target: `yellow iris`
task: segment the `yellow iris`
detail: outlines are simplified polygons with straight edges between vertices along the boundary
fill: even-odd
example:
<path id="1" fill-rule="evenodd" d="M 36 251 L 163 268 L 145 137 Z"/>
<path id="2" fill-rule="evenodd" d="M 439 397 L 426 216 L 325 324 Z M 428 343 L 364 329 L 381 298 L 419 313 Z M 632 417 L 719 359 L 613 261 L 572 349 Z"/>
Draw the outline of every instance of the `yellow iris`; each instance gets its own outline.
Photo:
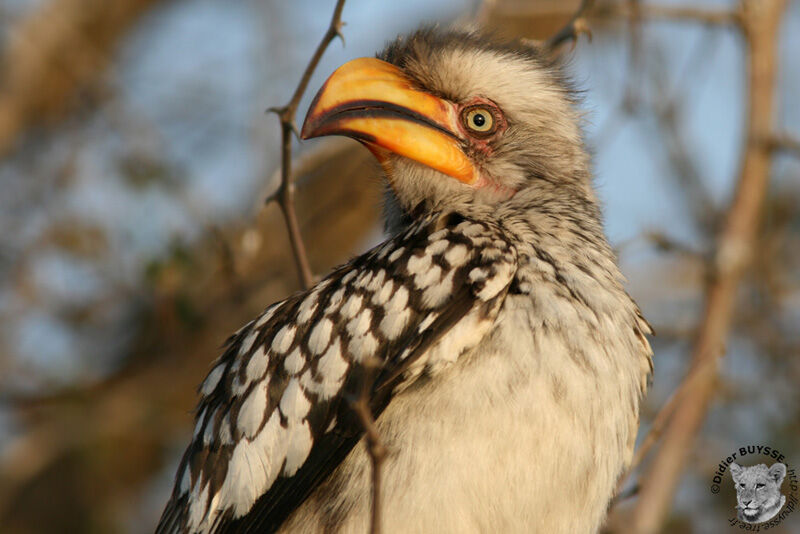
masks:
<path id="1" fill-rule="evenodd" d="M 494 126 L 494 121 L 493 116 L 489 110 L 482 108 L 473 108 L 465 113 L 466 127 L 474 131 L 483 133 L 491 131 Z"/>

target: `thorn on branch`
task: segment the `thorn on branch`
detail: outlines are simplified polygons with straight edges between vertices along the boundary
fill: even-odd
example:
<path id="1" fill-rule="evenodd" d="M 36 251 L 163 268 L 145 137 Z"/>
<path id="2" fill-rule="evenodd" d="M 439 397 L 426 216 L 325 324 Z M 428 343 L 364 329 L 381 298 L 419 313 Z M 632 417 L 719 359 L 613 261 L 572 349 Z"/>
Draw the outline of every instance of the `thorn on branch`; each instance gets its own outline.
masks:
<path id="1" fill-rule="evenodd" d="M 574 24 L 575 40 L 581 35 L 586 35 L 588 40 L 591 42 L 593 37 L 592 31 L 587 19 L 582 17 L 575 20 Z"/>
<path id="2" fill-rule="evenodd" d="M 340 21 L 337 25 L 334 30 L 334 38 L 339 38 L 342 43 L 343 46 L 347 45 L 346 44 L 344 35 L 341 30 L 347 24 L 344 22 Z"/>
<path id="3" fill-rule="evenodd" d="M 644 238 L 660 251 L 665 252 L 675 252 L 693 258 L 704 259 L 705 255 L 701 252 L 684 243 L 676 240 L 661 231 L 654 230 L 644 232 Z"/>
<path id="4" fill-rule="evenodd" d="M 638 494 L 640 487 L 638 484 L 635 484 L 623 492 L 618 493 L 613 499 L 609 507 L 614 507 L 619 503 L 635 496 Z"/>

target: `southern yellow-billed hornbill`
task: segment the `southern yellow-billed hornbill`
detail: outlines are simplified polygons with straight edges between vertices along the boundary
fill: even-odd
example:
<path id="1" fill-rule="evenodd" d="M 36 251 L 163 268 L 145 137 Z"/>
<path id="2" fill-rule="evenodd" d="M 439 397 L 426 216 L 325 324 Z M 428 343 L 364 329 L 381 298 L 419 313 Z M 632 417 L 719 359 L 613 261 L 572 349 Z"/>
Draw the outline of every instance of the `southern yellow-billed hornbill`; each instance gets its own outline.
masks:
<path id="1" fill-rule="evenodd" d="M 624 289 L 614 256 L 605 239 L 580 128 L 580 114 L 559 66 L 537 47 L 525 43 L 500 42 L 470 33 L 422 30 L 391 43 L 378 57 L 353 60 L 334 72 L 316 96 L 303 126 L 303 138 L 341 134 L 362 141 L 380 160 L 387 181 L 387 241 L 330 273 L 312 289 L 274 304 L 230 338 L 226 350 L 202 384 L 194 434 L 178 470 L 175 487 L 157 530 L 161 532 L 368 532 L 370 511 L 370 461 L 350 402 L 365 385 L 388 456 L 383 468 L 383 528 L 390 532 L 458 533 L 497 532 L 585 533 L 598 531 L 619 475 L 630 460 L 638 423 L 639 404 L 652 369 L 647 324 Z M 378 368 L 365 373 L 367 361 Z"/>

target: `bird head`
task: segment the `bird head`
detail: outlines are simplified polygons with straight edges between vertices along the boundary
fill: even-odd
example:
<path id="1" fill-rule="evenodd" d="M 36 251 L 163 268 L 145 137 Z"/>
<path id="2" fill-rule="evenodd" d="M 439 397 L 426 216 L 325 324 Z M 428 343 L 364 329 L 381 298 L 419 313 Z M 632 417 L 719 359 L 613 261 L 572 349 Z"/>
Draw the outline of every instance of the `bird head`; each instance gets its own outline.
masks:
<path id="1" fill-rule="evenodd" d="M 392 195 L 405 212 L 422 203 L 432 209 L 496 208 L 523 192 L 530 192 L 545 183 L 591 195 L 587 159 L 583 146 L 579 112 L 558 63 L 546 52 L 530 43 L 498 41 L 473 33 L 424 29 L 391 43 L 377 58 L 358 58 L 343 65 L 330 76 L 311 103 L 302 131 L 302 139 L 330 135 L 342 135 L 354 138 L 371 150 L 383 167 Z"/>

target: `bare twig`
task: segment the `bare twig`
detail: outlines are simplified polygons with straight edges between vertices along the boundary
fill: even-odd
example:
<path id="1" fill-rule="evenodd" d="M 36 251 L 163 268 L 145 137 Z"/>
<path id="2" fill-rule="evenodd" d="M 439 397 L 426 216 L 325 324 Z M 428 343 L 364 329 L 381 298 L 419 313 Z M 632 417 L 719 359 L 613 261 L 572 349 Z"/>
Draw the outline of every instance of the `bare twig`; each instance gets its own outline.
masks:
<path id="1" fill-rule="evenodd" d="M 301 283 L 304 288 L 308 288 L 312 283 L 312 275 L 296 216 L 294 202 L 294 194 L 295 190 L 291 172 L 292 156 L 291 136 L 297 133 L 295 118 L 297 108 L 313 73 L 326 49 L 337 36 L 344 41 L 341 31 L 343 24 L 341 16 L 345 0 L 337 0 L 329 27 L 321 40 L 307 66 L 288 104 L 284 106 L 269 109 L 279 116 L 282 136 L 281 171 L 281 181 L 276 193 L 266 201 L 276 200 L 280 206 L 284 217 Z"/>
<path id="2" fill-rule="evenodd" d="M 313 281 L 295 214 L 293 197 L 294 189 L 291 173 L 291 135 L 298 133 L 294 121 L 296 109 L 313 72 L 327 47 L 337 36 L 343 40 L 341 16 L 345 0 L 338 0 L 329 26 L 304 72 L 291 100 L 286 106 L 269 110 L 279 114 L 282 132 L 282 153 L 281 180 L 279 188 L 275 194 L 266 201 L 277 200 L 283 212 L 301 281 L 304 287 L 309 287 Z M 382 464 L 386 456 L 386 450 L 381 441 L 370 406 L 369 380 L 365 380 L 365 384 L 359 397 L 351 403 L 351 407 L 364 428 L 367 448 L 372 464 L 372 477 L 371 534 L 381 534 L 381 484 Z"/>
<path id="3" fill-rule="evenodd" d="M 592 8 L 594 0 L 582 0 L 577 10 L 572 16 L 566 25 L 559 30 L 544 43 L 544 47 L 551 50 L 556 48 L 567 41 L 576 40 L 580 34 L 584 33 L 591 36 L 588 24 L 585 17 L 588 11 Z"/>
<path id="4" fill-rule="evenodd" d="M 738 286 L 749 264 L 768 183 L 771 160 L 769 147 L 763 141 L 763 133 L 772 131 L 773 98 L 776 68 L 776 38 L 787 0 L 742 0 L 738 17 L 747 41 L 747 56 L 749 71 L 748 127 L 745 153 L 735 196 L 726 216 L 726 221 L 719 239 L 712 272 L 714 276 L 707 290 L 706 307 L 693 354 L 690 375 L 707 366 L 710 372 L 704 372 L 690 382 L 677 400 L 663 434 L 663 442 L 641 484 L 639 498 L 628 526 L 633 532 L 648 534 L 657 532 L 663 523 L 689 451 L 714 395 L 720 357 L 723 353 L 725 341 L 732 321 Z"/>
<path id="5" fill-rule="evenodd" d="M 381 484 L 382 464 L 386 457 L 386 449 L 382 442 L 369 405 L 366 387 L 363 394 L 352 404 L 352 408 L 358 417 L 365 431 L 366 437 L 366 444 L 372 465 L 372 488 L 371 521 L 370 534 L 381 534 Z"/>
<path id="6" fill-rule="evenodd" d="M 364 374 L 360 393 L 357 399 L 350 402 L 351 408 L 358 418 L 365 432 L 366 446 L 371 461 L 372 473 L 371 487 L 372 491 L 370 534 L 380 534 L 382 529 L 381 513 L 382 509 L 381 491 L 382 465 L 387 455 L 387 451 L 383 444 L 373 416 L 370 400 L 371 394 L 374 384 L 374 374 L 380 364 L 378 358 L 372 358 L 363 363 Z"/>
<path id="7" fill-rule="evenodd" d="M 694 259 L 699 258 L 704 258 L 704 254 L 700 251 L 693 248 L 689 245 L 681 242 L 673 238 L 661 231 L 655 230 L 645 231 L 642 237 L 661 251 L 668 252 L 674 252 Z"/>

